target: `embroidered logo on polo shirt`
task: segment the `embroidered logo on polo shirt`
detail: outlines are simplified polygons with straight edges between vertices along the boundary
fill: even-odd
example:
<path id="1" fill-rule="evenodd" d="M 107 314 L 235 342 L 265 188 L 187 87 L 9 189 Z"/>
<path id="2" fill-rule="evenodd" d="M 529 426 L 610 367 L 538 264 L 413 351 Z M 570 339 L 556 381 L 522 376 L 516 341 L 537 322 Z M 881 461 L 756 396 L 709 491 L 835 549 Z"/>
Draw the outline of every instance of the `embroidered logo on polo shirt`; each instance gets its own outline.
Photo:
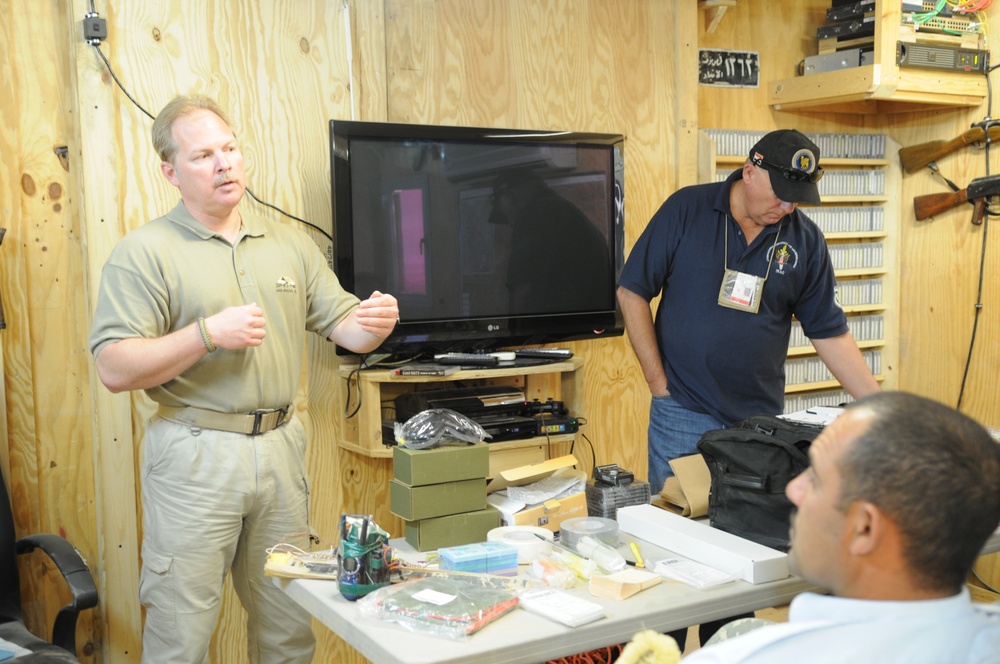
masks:
<path id="1" fill-rule="evenodd" d="M 297 288 L 295 282 L 285 277 L 281 277 L 276 282 L 275 286 L 277 293 L 297 293 Z"/>
<path id="2" fill-rule="evenodd" d="M 773 263 L 776 265 L 775 274 L 785 274 L 786 269 L 791 270 L 797 267 L 798 259 L 797 251 L 787 242 L 780 242 L 770 249 L 767 257 L 769 261 L 773 258 Z"/>

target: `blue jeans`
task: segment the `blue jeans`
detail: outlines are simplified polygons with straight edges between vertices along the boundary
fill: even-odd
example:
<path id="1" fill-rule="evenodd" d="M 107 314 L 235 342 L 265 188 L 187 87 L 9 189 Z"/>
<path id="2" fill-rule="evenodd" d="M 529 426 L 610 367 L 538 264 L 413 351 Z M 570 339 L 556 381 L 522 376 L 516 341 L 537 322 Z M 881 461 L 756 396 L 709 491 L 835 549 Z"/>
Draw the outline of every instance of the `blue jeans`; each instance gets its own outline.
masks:
<path id="1" fill-rule="evenodd" d="M 654 495 L 660 492 L 666 479 L 674 474 L 669 465 L 670 460 L 697 453 L 697 443 L 704 432 L 715 429 L 722 429 L 726 425 L 713 417 L 692 411 L 681 406 L 672 397 L 668 396 L 654 396 L 651 401 L 648 434 L 648 479 L 651 491 Z"/>
<path id="2" fill-rule="evenodd" d="M 725 428 L 725 424 L 711 416 L 686 409 L 670 396 L 654 396 L 651 401 L 648 434 L 648 477 L 651 492 L 655 495 L 661 490 L 666 479 L 674 474 L 669 465 L 669 460 L 697 453 L 697 442 L 706 431 Z M 699 640 L 702 645 L 725 623 L 743 617 L 755 617 L 751 612 L 701 624 L 699 630 Z M 676 640 L 680 649 L 684 650 L 687 628 L 667 633 Z"/>

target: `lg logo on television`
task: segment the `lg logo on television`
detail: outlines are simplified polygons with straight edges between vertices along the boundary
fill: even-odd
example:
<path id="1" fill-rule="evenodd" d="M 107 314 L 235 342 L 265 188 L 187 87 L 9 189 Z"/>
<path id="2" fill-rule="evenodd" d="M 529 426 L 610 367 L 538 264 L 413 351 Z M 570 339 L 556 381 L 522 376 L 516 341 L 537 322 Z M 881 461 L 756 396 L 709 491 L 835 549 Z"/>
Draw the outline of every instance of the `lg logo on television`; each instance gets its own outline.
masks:
<path id="1" fill-rule="evenodd" d="M 500 329 L 500 325 L 494 324 L 489 324 L 487 327 L 488 331 L 499 331 Z"/>

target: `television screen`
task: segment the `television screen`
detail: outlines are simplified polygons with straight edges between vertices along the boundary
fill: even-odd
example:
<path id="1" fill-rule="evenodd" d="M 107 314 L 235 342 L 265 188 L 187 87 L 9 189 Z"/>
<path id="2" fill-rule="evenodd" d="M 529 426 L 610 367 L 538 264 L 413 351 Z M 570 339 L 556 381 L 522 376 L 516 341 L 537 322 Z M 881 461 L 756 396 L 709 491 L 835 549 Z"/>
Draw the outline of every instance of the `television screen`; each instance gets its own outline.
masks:
<path id="1" fill-rule="evenodd" d="M 623 261 L 623 139 L 622 135 L 434 126 L 333 120 L 330 124 L 336 272 L 343 286 L 363 299 L 376 289 L 398 298 L 401 322 L 379 351 L 411 357 L 446 351 L 466 352 L 619 335 L 624 329 L 614 290 Z"/>

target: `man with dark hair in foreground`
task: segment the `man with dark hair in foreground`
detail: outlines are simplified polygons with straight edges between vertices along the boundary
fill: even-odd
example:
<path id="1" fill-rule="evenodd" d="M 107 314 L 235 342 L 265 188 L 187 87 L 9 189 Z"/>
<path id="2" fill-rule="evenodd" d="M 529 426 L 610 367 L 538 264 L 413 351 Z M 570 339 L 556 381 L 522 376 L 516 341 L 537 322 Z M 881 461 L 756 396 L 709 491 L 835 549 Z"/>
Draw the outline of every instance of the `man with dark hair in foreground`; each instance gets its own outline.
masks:
<path id="1" fill-rule="evenodd" d="M 1000 662 L 1000 606 L 972 604 L 964 584 L 985 542 L 1000 522 L 1000 447 L 981 425 L 945 405 L 914 395 L 897 392 L 872 395 L 851 405 L 811 444 L 811 467 L 790 483 L 785 491 L 796 508 L 791 525 L 790 567 L 794 573 L 831 591 L 831 597 L 806 592 L 792 600 L 788 623 L 765 627 L 692 653 L 684 664 L 727 663 L 821 662 L 994 663 Z"/>

